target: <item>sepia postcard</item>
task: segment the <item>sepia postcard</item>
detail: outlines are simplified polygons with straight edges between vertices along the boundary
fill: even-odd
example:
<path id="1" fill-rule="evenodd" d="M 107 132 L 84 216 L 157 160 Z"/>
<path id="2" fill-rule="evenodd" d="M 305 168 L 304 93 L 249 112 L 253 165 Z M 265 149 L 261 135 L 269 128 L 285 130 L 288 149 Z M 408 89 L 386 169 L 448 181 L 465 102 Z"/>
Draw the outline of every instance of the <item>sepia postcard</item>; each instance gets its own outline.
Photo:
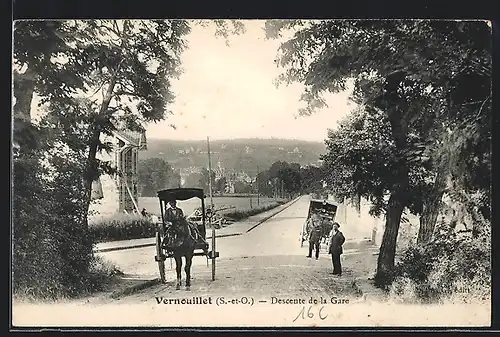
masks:
<path id="1" fill-rule="evenodd" d="M 362 328 L 399 327 L 489 327 L 491 323 L 491 182 L 492 58 L 491 23 L 483 20 L 136 20 L 95 19 L 89 20 L 21 20 L 13 22 L 12 167 L 12 315 L 11 328 L 127 327 L 184 328 L 341 327 Z"/>

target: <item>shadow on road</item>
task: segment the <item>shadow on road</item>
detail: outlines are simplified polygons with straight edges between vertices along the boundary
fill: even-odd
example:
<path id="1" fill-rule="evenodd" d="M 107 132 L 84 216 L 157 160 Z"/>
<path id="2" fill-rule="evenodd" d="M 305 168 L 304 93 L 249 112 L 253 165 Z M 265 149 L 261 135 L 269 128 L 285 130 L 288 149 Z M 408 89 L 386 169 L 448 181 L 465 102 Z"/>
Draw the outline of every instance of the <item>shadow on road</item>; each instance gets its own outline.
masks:
<path id="1" fill-rule="evenodd" d="M 343 257 L 343 275 L 339 277 L 332 275 L 332 265 L 328 255 L 324 254 L 319 260 L 309 259 L 304 256 L 294 256 L 284 255 L 237 257 L 222 259 L 218 261 L 215 281 L 211 281 L 211 268 L 205 268 L 199 267 L 192 270 L 192 291 L 175 290 L 175 273 L 169 273 L 167 277 L 167 283 L 139 291 L 135 294 L 122 298 L 121 301 L 132 302 L 141 302 L 149 300 L 158 294 L 180 298 L 188 298 L 194 296 L 213 296 L 230 294 L 235 295 L 263 297 L 278 296 L 337 296 L 345 298 L 358 299 L 363 296 L 363 291 L 358 285 L 358 279 L 365 280 L 372 276 L 376 263 L 376 256 L 371 252 L 350 253 Z"/>

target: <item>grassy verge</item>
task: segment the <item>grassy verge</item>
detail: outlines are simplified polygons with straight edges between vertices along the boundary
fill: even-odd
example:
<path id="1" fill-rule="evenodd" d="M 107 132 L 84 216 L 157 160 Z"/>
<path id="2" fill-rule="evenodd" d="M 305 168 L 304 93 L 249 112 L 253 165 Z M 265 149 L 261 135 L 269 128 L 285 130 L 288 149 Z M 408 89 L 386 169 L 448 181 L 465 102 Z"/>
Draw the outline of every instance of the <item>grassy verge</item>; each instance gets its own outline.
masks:
<path id="1" fill-rule="evenodd" d="M 275 208 L 285 203 L 285 201 L 279 201 L 272 203 L 265 206 L 242 210 L 230 211 L 226 213 L 224 213 L 224 216 L 231 219 L 235 221 L 239 221 L 254 215 L 256 215 Z"/>
<path id="2" fill-rule="evenodd" d="M 138 215 L 118 214 L 111 217 L 104 217 L 94 220 L 90 228 L 95 242 L 105 242 L 146 238 L 155 237 L 156 225 L 151 219 Z M 251 216 L 273 209 L 285 203 L 287 201 L 277 201 L 267 205 L 250 209 L 232 210 L 221 213 L 224 217 L 232 221 L 240 221 Z"/>
<path id="3" fill-rule="evenodd" d="M 31 283 L 36 284 L 38 288 L 24 287 L 17 288 L 13 292 L 13 300 L 17 303 L 38 303 L 42 302 L 46 303 L 59 302 L 67 300 L 72 300 L 94 294 L 106 290 L 106 288 L 114 283 L 123 273 L 117 266 L 99 256 L 93 256 L 89 270 L 82 275 L 78 289 L 70 289 L 72 290 L 58 288 L 50 279 L 38 279 Z"/>

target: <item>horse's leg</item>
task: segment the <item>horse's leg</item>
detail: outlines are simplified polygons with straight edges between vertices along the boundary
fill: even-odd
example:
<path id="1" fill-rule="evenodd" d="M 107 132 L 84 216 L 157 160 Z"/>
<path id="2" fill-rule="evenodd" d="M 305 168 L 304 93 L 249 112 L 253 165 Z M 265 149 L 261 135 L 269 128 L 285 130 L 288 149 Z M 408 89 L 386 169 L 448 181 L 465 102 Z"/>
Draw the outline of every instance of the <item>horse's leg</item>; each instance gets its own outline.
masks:
<path id="1" fill-rule="evenodd" d="M 176 290 L 180 290 L 181 282 L 182 261 L 182 257 L 180 255 L 176 254 L 174 256 L 176 264 L 176 271 L 177 277 Z"/>
<path id="2" fill-rule="evenodd" d="M 190 272 L 192 263 L 193 253 L 194 252 L 189 252 L 185 254 L 186 263 L 185 267 L 186 279 L 186 290 L 190 291 L 191 281 L 191 277 Z"/>

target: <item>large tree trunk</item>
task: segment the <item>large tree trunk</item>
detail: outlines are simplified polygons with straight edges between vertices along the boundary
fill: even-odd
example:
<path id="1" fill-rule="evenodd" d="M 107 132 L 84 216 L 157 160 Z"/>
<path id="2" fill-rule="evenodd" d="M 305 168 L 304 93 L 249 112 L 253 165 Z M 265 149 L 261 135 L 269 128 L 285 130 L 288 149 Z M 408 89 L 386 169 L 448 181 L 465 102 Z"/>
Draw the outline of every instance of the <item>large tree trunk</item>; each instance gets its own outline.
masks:
<path id="1" fill-rule="evenodd" d="M 432 239 L 437 221 L 438 215 L 441 208 L 441 203 L 444 192 L 443 190 L 434 190 L 424 201 L 422 213 L 420 217 L 420 225 L 417 240 L 417 244 L 423 244 L 428 242 Z"/>
<path id="2" fill-rule="evenodd" d="M 389 200 L 386 218 L 386 223 L 379 254 L 375 279 L 376 284 L 380 286 L 384 286 L 388 284 L 392 281 L 392 274 L 395 262 L 396 246 L 401 217 L 405 206 L 402 204 L 401 199 L 396 193 L 392 193 Z"/>
<path id="3" fill-rule="evenodd" d="M 393 138 L 395 142 L 396 152 L 397 172 L 394 179 L 386 215 L 386 223 L 379 254 L 375 279 L 376 286 L 383 287 L 389 285 L 392 281 L 395 262 L 396 246 L 402 213 L 407 204 L 409 189 L 409 169 L 407 160 L 404 153 L 407 149 L 407 141 L 409 112 L 409 108 L 405 99 L 399 95 L 398 90 L 399 85 L 406 75 L 405 71 L 397 71 L 387 76 L 385 86 L 385 93 L 381 95 L 378 102 L 387 112 Z"/>
<path id="4" fill-rule="evenodd" d="M 423 206 L 422 214 L 420 217 L 420 223 L 418 235 L 417 240 L 417 244 L 423 244 L 429 242 L 432 238 L 435 228 L 437 221 L 438 214 L 440 209 L 440 202 L 443 194 L 442 192 L 438 195 L 434 194 L 425 200 Z"/>
<path id="5" fill-rule="evenodd" d="M 92 132 L 90 142 L 89 153 L 87 159 L 87 168 L 85 174 L 84 181 L 84 185 L 86 201 L 85 214 L 88 214 L 90 208 L 90 204 L 92 199 L 92 182 L 98 178 L 98 175 L 97 150 L 99 145 L 100 132 L 98 128 L 94 124 Z"/>
<path id="6" fill-rule="evenodd" d="M 31 106 L 35 90 L 37 77 L 35 73 L 29 68 L 23 74 L 14 71 L 13 93 L 16 101 L 13 107 L 13 119 L 14 123 L 13 128 L 13 140 L 19 147 L 20 154 L 37 148 L 39 144 L 36 136 L 36 132 L 31 123 Z"/>
<path id="7" fill-rule="evenodd" d="M 99 176 L 99 169 L 97 159 L 97 153 L 100 142 L 101 128 L 100 123 L 101 123 L 100 119 L 108 109 L 112 98 L 117 79 L 115 74 L 112 78 L 107 89 L 100 107 L 99 112 L 96 117 L 91 126 L 91 134 L 89 146 L 89 153 L 87 159 L 87 166 L 84 178 L 84 184 L 86 200 L 85 201 L 85 214 L 88 214 L 92 197 L 92 184 Z M 118 72 L 120 65 L 119 65 L 116 72 Z M 86 217 L 87 221 L 88 223 L 88 217 Z"/>
<path id="8" fill-rule="evenodd" d="M 438 167 L 437 175 L 431 192 L 424 200 L 422 213 L 420 217 L 420 225 L 417 240 L 417 244 L 423 244 L 429 242 L 432 238 L 436 225 L 439 212 L 441 208 L 442 199 L 446 185 L 446 180 L 447 174 L 444 163 Z"/>
<path id="9" fill-rule="evenodd" d="M 26 122 L 31 122 L 31 106 L 36 84 L 36 75 L 29 67 L 24 73 L 14 72 L 14 95 L 16 102 L 13 108 L 14 112 L 14 118 L 22 120 Z"/>

